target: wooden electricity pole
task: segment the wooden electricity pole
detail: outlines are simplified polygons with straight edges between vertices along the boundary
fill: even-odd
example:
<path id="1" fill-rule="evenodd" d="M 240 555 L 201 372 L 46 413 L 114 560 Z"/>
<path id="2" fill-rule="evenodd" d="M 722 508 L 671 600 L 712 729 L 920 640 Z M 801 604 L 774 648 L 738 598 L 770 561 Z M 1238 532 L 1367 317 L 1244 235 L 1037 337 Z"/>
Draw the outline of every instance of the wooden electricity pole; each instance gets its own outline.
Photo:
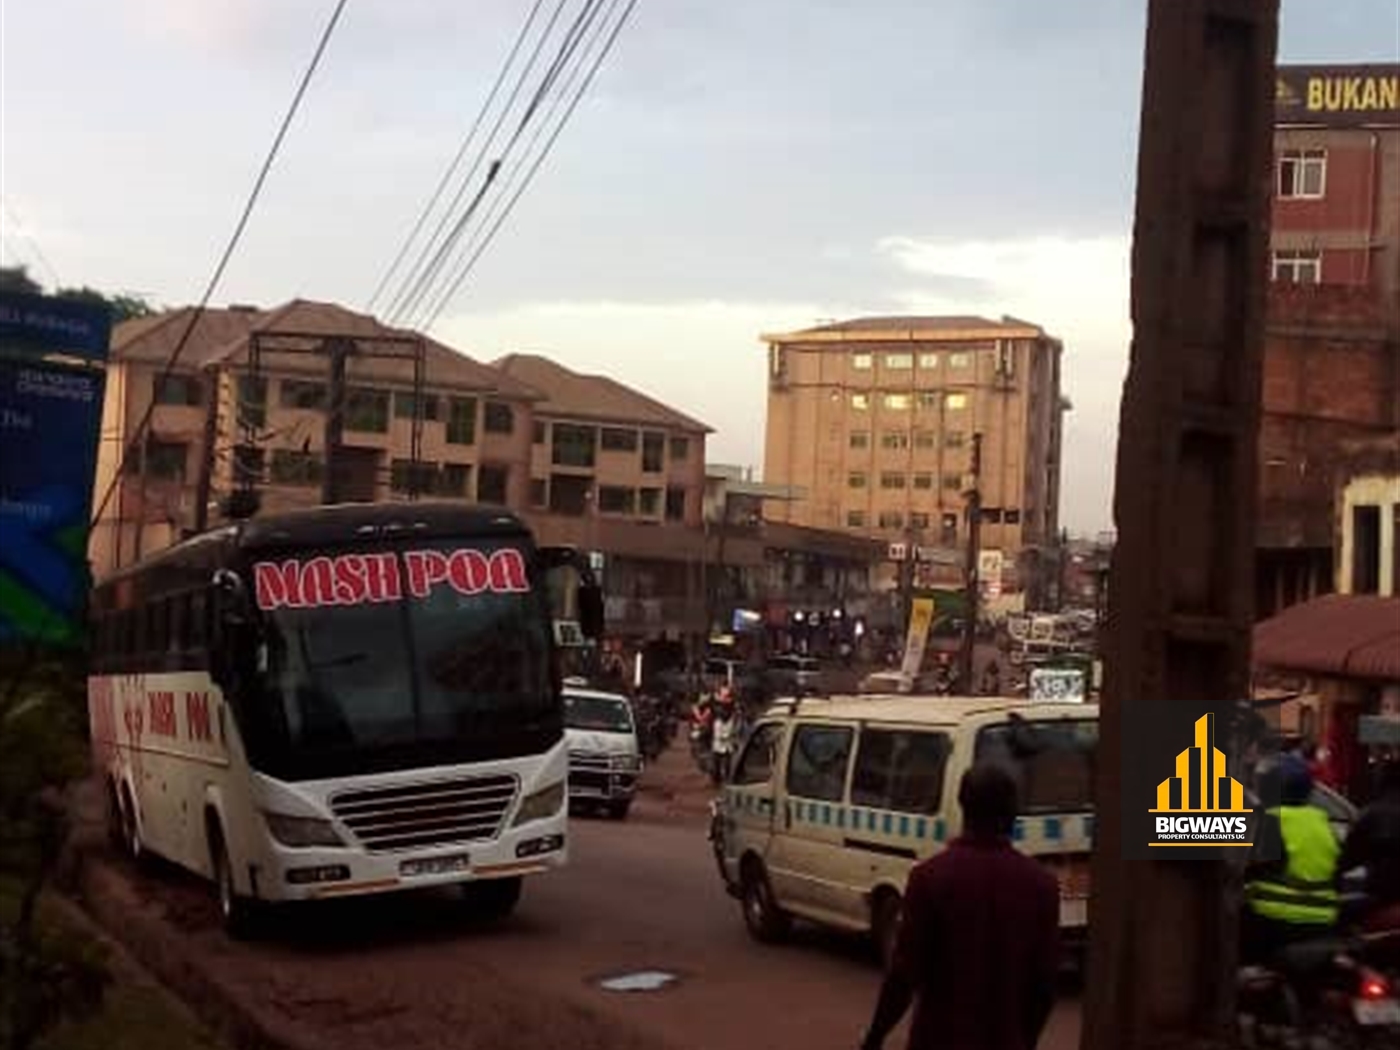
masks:
<path id="1" fill-rule="evenodd" d="M 959 667 L 959 692 L 965 696 L 973 696 L 975 689 L 974 675 L 976 641 L 980 599 L 980 543 L 982 508 L 981 483 L 982 445 L 983 436 L 980 432 L 972 434 L 971 460 L 971 484 L 967 496 L 967 512 L 968 526 L 965 583 L 966 616 L 961 643 Z"/>
<path id="2" fill-rule="evenodd" d="M 1264 331 L 1278 0 L 1149 0 L 1132 270 L 1133 344 L 1121 409 L 1115 499 L 1118 542 L 1112 556 L 1090 925 L 1092 941 L 1083 1042 L 1086 1050 L 1202 1046 L 1224 1037 L 1232 1025 L 1237 918 L 1232 911 L 1234 877 L 1220 861 L 1124 861 L 1124 812 L 1149 802 L 1122 797 L 1121 746 L 1137 702 L 1217 703 L 1246 696 L 1252 609 L 1257 444 Z"/>

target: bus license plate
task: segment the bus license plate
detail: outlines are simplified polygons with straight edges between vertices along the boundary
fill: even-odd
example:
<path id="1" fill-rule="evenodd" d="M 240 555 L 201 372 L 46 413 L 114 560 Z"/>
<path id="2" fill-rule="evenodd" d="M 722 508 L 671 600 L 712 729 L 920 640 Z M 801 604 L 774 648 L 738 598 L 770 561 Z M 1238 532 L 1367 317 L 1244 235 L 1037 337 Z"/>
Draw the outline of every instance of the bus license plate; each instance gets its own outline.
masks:
<path id="1" fill-rule="evenodd" d="M 1400 1000 L 1393 999 L 1371 1000 L 1359 1000 L 1353 1000 L 1353 1013 L 1358 1024 L 1364 1026 L 1387 1025 L 1400 1025 Z"/>
<path id="2" fill-rule="evenodd" d="M 470 867 L 470 856 L 466 853 L 460 853 L 435 857 L 421 858 L 406 860 L 400 863 L 400 874 L 404 877 L 411 877 L 448 874 L 467 871 Z"/>

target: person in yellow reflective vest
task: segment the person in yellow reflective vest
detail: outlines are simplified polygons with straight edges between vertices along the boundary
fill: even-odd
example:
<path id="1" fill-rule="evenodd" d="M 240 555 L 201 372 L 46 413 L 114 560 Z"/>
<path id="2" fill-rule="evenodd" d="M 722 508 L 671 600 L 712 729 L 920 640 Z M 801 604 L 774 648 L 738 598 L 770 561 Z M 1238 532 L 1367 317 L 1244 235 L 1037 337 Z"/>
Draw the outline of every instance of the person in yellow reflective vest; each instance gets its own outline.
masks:
<path id="1" fill-rule="evenodd" d="M 1257 860 L 1250 864 L 1245 888 L 1244 953 L 1246 962 L 1266 963 L 1285 945 L 1329 934 L 1337 925 L 1339 906 L 1336 879 L 1341 848 L 1325 811 L 1309 802 L 1314 784 L 1306 763 L 1295 756 L 1285 754 L 1271 775 L 1278 777 L 1279 806 L 1266 812 L 1256 847 Z"/>

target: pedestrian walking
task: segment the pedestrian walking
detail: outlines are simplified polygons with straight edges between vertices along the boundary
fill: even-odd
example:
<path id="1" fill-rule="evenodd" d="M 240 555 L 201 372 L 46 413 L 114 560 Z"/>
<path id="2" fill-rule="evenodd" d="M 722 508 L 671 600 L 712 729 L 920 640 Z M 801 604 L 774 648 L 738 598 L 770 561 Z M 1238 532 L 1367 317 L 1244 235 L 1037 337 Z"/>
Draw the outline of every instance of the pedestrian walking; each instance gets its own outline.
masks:
<path id="1" fill-rule="evenodd" d="M 736 724 L 734 713 L 734 706 L 732 702 L 721 704 L 716 712 L 712 728 L 712 781 L 716 787 L 722 785 L 727 779 L 731 757 L 734 748 Z"/>
<path id="2" fill-rule="evenodd" d="M 861 1050 L 880 1050 L 911 1004 L 915 1007 L 908 1050 L 1033 1050 L 1052 1009 L 1058 964 L 1059 895 L 1056 879 L 1037 862 L 1014 849 L 1010 839 L 1018 811 L 1017 789 L 1009 774 L 999 767 L 981 763 L 963 775 L 958 798 L 963 814 L 965 832 L 940 854 L 916 866 L 909 876 L 896 948 Z"/>

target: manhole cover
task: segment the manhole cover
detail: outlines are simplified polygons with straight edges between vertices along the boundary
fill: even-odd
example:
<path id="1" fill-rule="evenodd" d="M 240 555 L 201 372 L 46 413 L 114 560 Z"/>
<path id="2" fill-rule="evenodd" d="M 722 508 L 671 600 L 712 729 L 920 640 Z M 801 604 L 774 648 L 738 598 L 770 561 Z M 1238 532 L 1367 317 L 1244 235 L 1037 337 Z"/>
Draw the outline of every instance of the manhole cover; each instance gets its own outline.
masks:
<path id="1" fill-rule="evenodd" d="M 676 974 L 654 970 L 648 970 L 617 975 L 599 980 L 598 985 L 605 990 L 617 992 L 644 992 L 657 991 L 665 988 L 679 979 Z"/>

